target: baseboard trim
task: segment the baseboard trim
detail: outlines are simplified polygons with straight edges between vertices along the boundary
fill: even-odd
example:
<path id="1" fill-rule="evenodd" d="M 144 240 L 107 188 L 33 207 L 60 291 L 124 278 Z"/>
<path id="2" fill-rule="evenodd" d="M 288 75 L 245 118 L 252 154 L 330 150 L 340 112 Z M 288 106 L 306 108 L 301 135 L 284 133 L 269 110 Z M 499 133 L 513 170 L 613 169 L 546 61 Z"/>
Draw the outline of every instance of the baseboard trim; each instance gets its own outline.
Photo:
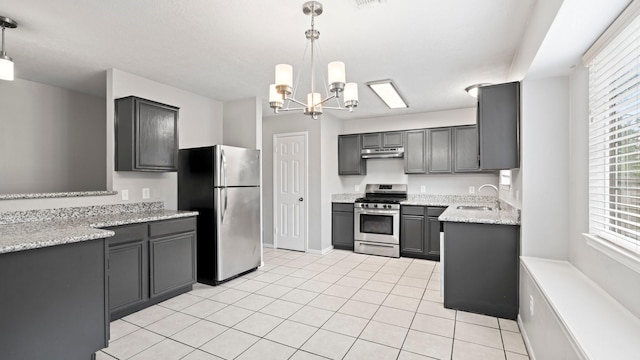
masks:
<path id="1" fill-rule="evenodd" d="M 332 245 L 322 250 L 308 249 L 307 248 L 307 253 L 320 255 L 324 255 L 330 252 L 334 249 Z"/>
<path id="2" fill-rule="evenodd" d="M 274 245 L 269 243 L 264 243 L 261 245 L 265 248 L 274 248 Z"/>
<path id="3" fill-rule="evenodd" d="M 518 325 L 528 354 L 530 360 L 536 360 L 536 358 L 531 345 L 524 326 L 520 315 L 518 315 L 517 320 Z"/>

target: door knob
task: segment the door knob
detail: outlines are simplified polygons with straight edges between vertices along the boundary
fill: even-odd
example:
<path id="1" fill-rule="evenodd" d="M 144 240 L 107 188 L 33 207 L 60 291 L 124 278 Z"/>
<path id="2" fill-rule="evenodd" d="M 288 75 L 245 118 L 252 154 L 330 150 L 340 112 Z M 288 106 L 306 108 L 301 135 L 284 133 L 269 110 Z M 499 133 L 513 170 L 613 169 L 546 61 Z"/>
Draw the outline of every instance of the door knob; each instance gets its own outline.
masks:
<path id="1" fill-rule="evenodd" d="M 303 197 L 301 197 L 298 199 L 301 203 L 303 201 Z"/>

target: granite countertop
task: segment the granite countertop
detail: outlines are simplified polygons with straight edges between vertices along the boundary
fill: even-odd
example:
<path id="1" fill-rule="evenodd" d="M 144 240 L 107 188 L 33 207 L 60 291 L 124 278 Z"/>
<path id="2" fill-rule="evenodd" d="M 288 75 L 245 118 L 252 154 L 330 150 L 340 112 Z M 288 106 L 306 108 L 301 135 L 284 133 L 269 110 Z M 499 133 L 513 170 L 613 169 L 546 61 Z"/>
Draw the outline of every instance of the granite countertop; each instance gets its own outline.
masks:
<path id="1" fill-rule="evenodd" d="M 364 197 L 364 193 L 343 193 L 339 194 L 332 194 L 332 202 L 343 203 L 354 203 L 357 198 Z"/>
<path id="2" fill-rule="evenodd" d="M 0 200 L 12 200 L 35 199 L 52 198 L 75 197 L 102 196 L 107 196 L 114 195 L 118 193 L 117 191 L 81 191 L 77 192 L 63 192 L 41 193 L 34 193 L 12 194 L 0 194 Z"/>
<path id="3" fill-rule="evenodd" d="M 448 207 L 439 217 L 439 221 L 476 223 L 514 225 L 520 225 L 520 219 L 519 210 L 515 209 L 505 202 L 500 202 L 503 209 L 498 211 L 494 210 L 489 211 L 481 210 L 457 209 L 457 206 L 466 205 L 487 206 L 495 209 L 496 198 L 492 196 L 476 195 L 444 195 L 422 194 L 409 194 L 407 200 L 401 202 L 401 205 L 430 206 Z M 358 197 L 362 197 L 364 194 L 350 193 L 332 195 L 332 202 L 353 203 Z"/>
<path id="4" fill-rule="evenodd" d="M 513 208 L 507 204 L 502 203 L 501 210 L 494 210 L 495 202 L 491 204 L 485 204 L 493 209 L 490 211 L 484 210 L 462 209 L 457 209 L 457 206 L 462 205 L 469 205 L 467 204 L 454 204 L 448 207 L 438 218 L 439 221 L 452 222 L 477 223 L 486 224 L 515 225 L 520 225 L 519 210 Z"/>
<path id="5" fill-rule="evenodd" d="M 194 211 L 179 211 L 158 209 L 152 210 L 108 214 L 80 217 L 58 218 L 52 220 L 32 221 L 0 225 L 0 254 L 57 245 L 109 237 L 116 235 L 113 231 L 99 229 L 106 227 L 195 216 L 199 213 Z"/>

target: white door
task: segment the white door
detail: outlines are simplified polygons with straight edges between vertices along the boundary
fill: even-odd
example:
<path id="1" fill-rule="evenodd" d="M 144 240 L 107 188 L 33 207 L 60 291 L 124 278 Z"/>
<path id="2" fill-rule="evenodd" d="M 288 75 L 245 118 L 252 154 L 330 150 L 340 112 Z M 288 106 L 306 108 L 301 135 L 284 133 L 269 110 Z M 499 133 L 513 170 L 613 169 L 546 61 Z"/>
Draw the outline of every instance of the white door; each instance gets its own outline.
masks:
<path id="1" fill-rule="evenodd" d="M 307 211 L 306 186 L 307 168 L 306 164 L 307 156 L 307 133 L 297 133 L 295 134 L 274 134 L 274 214 L 275 234 L 274 245 L 278 248 L 302 251 L 306 251 L 306 237 Z"/>

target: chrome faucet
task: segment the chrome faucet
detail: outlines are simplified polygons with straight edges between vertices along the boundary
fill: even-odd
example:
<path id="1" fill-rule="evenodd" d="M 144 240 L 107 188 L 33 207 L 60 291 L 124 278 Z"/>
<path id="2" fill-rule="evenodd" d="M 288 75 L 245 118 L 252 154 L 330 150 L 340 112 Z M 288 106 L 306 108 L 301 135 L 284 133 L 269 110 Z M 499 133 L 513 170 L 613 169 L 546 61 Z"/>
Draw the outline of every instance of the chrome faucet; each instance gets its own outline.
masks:
<path id="1" fill-rule="evenodd" d="M 499 190 L 495 185 L 489 184 L 483 184 L 485 185 L 481 185 L 478 189 L 478 192 L 480 192 L 483 188 L 488 187 L 493 188 L 496 192 L 496 206 L 495 206 L 497 210 L 501 210 L 499 195 Z"/>

